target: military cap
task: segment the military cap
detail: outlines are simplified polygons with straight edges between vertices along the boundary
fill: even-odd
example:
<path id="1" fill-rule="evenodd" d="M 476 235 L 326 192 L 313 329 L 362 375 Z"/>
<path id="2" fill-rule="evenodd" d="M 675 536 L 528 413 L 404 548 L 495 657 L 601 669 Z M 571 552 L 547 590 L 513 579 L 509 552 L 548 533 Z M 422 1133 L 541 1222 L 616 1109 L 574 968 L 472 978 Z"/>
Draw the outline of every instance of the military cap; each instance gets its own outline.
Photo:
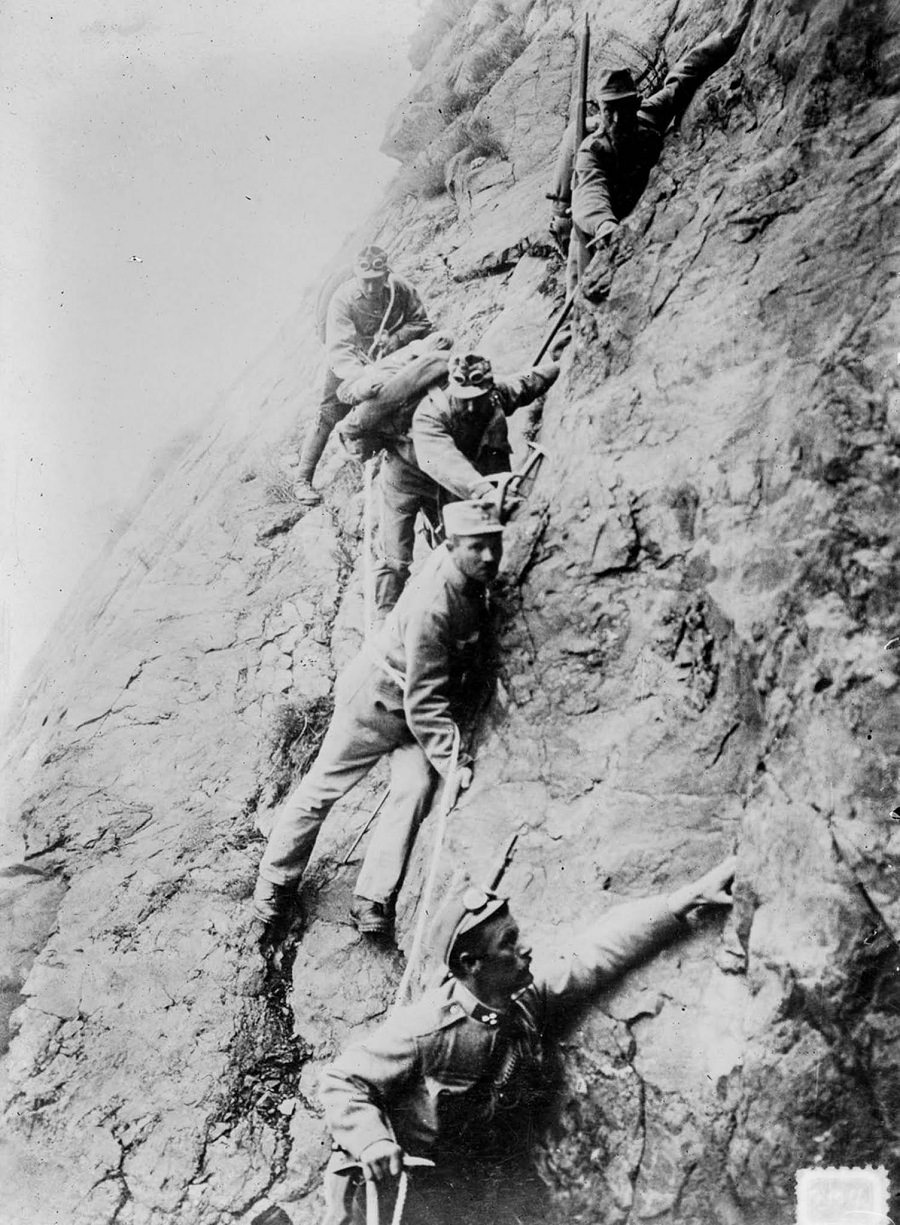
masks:
<path id="1" fill-rule="evenodd" d="M 465 399 L 478 397 L 492 390 L 494 381 L 490 362 L 482 356 L 472 353 L 458 353 L 451 356 L 448 363 L 449 384 L 448 389 L 449 394 L 457 398 Z"/>
<path id="2" fill-rule="evenodd" d="M 364 279 L 374 279 L 383 277 L 389 270 L 389 257 L 385 250 L 377 246 L 367 244 L 357 255 L 354 267 L 356 275 Z"/>
<path id="3" fill-rule="evenodd" d="M 444 964 L 448 964 L 455 945 L 459 938 L 492 918 L 508 905 L 508 899 L 467 883 L 446 897 L 436 916 L 432 929 L 431 938 L 433 952 Z"/>
<path id="4" fill-rule="evenodd" d="M 601 80 L 598 96 L 600 102 L 612 102 L 639 98 L 632 75 L 626 68 L 619 68 L 607 72 Z"/>
<path id="5" fill-rule="evenodd" d="M 442 513 L 446 536 L 475 536 L 491 533 L 502 532 L 503 529 L 495 508 L 479 501 L 469 500 L 450 503 L 444 507 Z"/>

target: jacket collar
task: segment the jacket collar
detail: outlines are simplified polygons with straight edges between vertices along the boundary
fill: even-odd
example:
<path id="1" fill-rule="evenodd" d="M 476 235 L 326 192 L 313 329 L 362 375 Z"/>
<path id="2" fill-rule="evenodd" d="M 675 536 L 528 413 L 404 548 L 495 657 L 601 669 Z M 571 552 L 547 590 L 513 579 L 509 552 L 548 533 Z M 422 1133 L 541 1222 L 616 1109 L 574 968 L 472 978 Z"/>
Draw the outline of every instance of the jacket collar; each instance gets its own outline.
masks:
<path id="1" fill-rule="evenodd" d="M 472 1020 L 492 1028 L 499 1026 L 507 1011 L 489 1008 L 481 1003 L 459 980 L 454 980 L 453 989 L 453 1000 Z"/>

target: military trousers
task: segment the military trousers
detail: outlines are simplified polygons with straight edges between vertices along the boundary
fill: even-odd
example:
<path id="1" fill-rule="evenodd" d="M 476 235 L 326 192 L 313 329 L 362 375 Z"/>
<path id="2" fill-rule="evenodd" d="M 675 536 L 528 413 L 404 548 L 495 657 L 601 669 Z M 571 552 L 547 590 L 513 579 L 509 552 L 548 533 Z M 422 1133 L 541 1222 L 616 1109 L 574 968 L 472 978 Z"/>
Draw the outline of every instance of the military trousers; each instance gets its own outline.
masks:
<path id="1" fill-rule="evenodd" d="M 342 403 L 337 397 L 337 390 L 342 381 L 331 370 L 327 368 L 317 416 L 306 435 L 301 453 L 298 474 L 299 479 L 311 481 L 318 463 L 323 453 L 333 429 L 351 410 L 351 406 Z"/>
<path id="2" fill-rule="evenodd" d="M 397 601 L 408 579 L 414 551 L 416 517 L 421 510 L 433 526 L 440 525 L 440 510 L 444 502 L 454 500 L 453 496 L 423 472 L 392 452 L 383 457 L 379 475 L 379 525 L 378 556 L 374 572 L 376 619 L 383 619 Z"/>
<path id="3" fill-rule="evenodd" d="M 529 1162 L 512 1162 L 513 1168 L 486 1170 L 474 1162 L 449 1166 L 439 1164 L 435 1170 L 415 1169 L 409 1175 L 408 1190 L 402 1216 L 402 1225 L 535 1225 L 546 1222 L 549 1209 L 549 1197 L 545 1186 Z M 339 1172 L 330 1167 L 326 1171 L 324 1189 L 325 1209 L 321 1225 L 366 1225 L 365 1185 L 358 1171 Z M 391 1178 L 379 1183 L 380 1222 L 386 1223 L 392 1220 L 398 1180 Z"/>
<path id="4" fill-rule="evenodd" d="M 259 871 L 260 878 L 280 886 L 299 883 L 322 825 L 334 803 L 341 799 L 385 754 L 390 754 L 391 780 L 389 794 L 372 831 L 355 890 L 358 896 L 384 903 L 390 902 L 400 885 L 415 831 L 429 808 L 439 776 L 410 731 L 400 701 L 394 710 L 385 705 L 382 685 L 376 689 L 378 665 L 363 653 L 341 675 L 335 689 L 336 702 L 333 718 L 314 763 L 303 779 L 277 810 Z"/>

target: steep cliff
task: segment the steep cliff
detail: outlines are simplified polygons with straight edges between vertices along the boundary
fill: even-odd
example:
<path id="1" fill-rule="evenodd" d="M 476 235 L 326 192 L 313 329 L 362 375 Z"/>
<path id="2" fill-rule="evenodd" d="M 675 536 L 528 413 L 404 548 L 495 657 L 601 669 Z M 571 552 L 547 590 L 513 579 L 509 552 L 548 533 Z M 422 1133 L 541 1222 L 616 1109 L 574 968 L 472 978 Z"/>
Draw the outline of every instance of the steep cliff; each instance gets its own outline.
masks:
<path id="1" fill-rule="evenodd" d="M 604 999 L 569 1045 L 558 1116 L 540 1158 L 563 1219 L 601 1222 L 788 1223 L 798 1165 L 895 1163 L 900 1153 L 900 886 L 896 592 L 900 398 L 895 365 L 898 17 L 886 0 L 758 1 L 740 52 L 699 94 L 634 215 L 605 302 L 578 301 L 562 374 L 544 404 L 539 438 L 549 454 L 511 533 L 503 598 L 501 677 L 479 731 L 475 782 L 453 818 L 442 876 L 493 859 L 513 832 L 522 831 L 505 884 L 535 938 L 551 943 L 613 902 L 677 883 L 736 846 L 740 863 L 734 920 L 704 924 Z M 253 1218 L 268 1195 L 300 1223 L 318 1219 L 318 1181 L 327 1146 L 314 1098 L 318 1065 L 391 1004 L 404 958 L 363 943 L 345 916 L 355 865 L 342 862 L 379 795 L 378 775 L 334 811 L 306 890 L 307 928 L 292 965 L 267 970 L 247 938 L 247 904 L 262 844 L 255 826 L 303 763 L 328 712 L 332 678 L 360 641 L 361 470 L 333 445 L 322 469 L 327 501 L 303 516 L 285 491 L 298 431 L 315 409 L 319 361 L 309 301 L 152 484 L 129 526 L 88 576 L 30 678 L 8 736 L 2 923 L 12 953 L 3 985 L 11 1037 L 3 1062 L 5 1203 L 16 1222 L 218 1225 Z M 562 298 L 562 267 L 547 243 L 545 188 L 565 119 L 580 8 L 550 0 L 443 0 L 427 14 L 414 49 L 421 84 L 394 116 L 386 146 L 404 161 L 394 190 L 366 229 L 420 287 L 436 318 L 507 371 L 528 363 Z M 596 67 L 621 57 L 635 69 L 676 59 L 722 19 L 710 0 L 590 5 Z M 425 822 L 399 904 L 399 945 L 407 949 L 434 830 Z"/>

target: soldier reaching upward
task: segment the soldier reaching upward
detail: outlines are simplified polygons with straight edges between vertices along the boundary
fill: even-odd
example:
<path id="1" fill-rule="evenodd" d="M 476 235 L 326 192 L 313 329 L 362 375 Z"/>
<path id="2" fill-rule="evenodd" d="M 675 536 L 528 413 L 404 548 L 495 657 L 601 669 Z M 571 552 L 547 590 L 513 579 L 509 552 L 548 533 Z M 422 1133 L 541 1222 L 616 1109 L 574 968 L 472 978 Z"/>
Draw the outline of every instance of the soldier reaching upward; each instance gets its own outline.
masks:
<path id="1" fill-rule="evenodd" d="M 370 362 L 430 333 L 433 329 L 418 294 L 411 284 L 390 270 L 387 253 L 378 246 L 366 246 L 359 252 L 354 267 L 354 279 L 347 281 L 334 292 L 328 306 L 325 328 L 325 343 L 327 368 L 318 415 L 304 442 L 294 496 L 303 504 L 312 505 L 322 500 L 312 485 L 313 476 L 333 428 L 350 410 L 350 406 L 340 402 L 336 392 L 343 382 L 360 378 Z"/>
<path id="2" fill-rule="evenodd" d="M 607 73 L 601 81 L 598 97 L 602 112 L 599 130 L 586 138 L 576 154 L 572 192 L 572 217 L 582 236 L 581 248 L 608 243 L 622 221 L 633 210 L 648 183 L 650 172 L 660 158 L 667 129 L 680 119 L 700 85 L 734 55 L 749 21 L 753 0 L 742 0 L 738 17 L 722 34 L 713 34 L 677 63 L 668 75 L 662 89 L 645 99 L 637 92 L 631 73 L 623 67 Z"/>
<path id="3" fill-rule="evenodd" d="M 606 912 L 548 973 L 531 973 L 531 954 L 504 898 L 474 888 L 450 896 L 435 922 L 434 949 L 448 970 L 443 984 L 395 1012 L 382 1025 L 343 1052 L 323 1075 L 321 1099 L 336 1148 L 326 1175 L 326 1225 L 356 1225 L 363 1221 L 359 1203 L 360 1174 L 390 1191 L 405 1157 L 432 1158 L 436 1168 L 415 1172 L 403 1215 L 405 1225 L 467 1225 L 471 1222 L 517 1225 L 548 1220 L 546 1192 L 531 1164 L 529 1150 L 535 1113 L 548 1094 L 547 1061 L 554 1043 L 582 1006 L 604 985 L 686 930 L 684 918 L 698 906 L 729 903 L 735 861 L 727 860 L 698 880 L 664 896 L 626 903 Z"/>
<path id="4" fill-rule="evenodd" d="M 321 826 L 332 806 L 386 754 L 391 754 L 391 788 L 374 830 L 357 883 L 351 917 L 361 932 L 378 934 L 390 931 L 393 905 L 417 826 L 428 809 L 438 777 L 448 776 L 455 730 L 482 677 L 488 624 L 487 589 L 497 574 L 502 553 L 502 529 L 494 513 L 478 503 L 460 502 L 444 509 L 446 544 L 435 550 L 377 635 L 367 640 L 361 652 L 337 681 L 335 713 L 314 764 L 298 786 L 277 811 L 260 868 L 254 898 L 254 911 L 274 936 L 290 914 L 301 878 Z M 471 781 L 471 759 L 461 754 L 457 782 L 462 789 Z"/>

